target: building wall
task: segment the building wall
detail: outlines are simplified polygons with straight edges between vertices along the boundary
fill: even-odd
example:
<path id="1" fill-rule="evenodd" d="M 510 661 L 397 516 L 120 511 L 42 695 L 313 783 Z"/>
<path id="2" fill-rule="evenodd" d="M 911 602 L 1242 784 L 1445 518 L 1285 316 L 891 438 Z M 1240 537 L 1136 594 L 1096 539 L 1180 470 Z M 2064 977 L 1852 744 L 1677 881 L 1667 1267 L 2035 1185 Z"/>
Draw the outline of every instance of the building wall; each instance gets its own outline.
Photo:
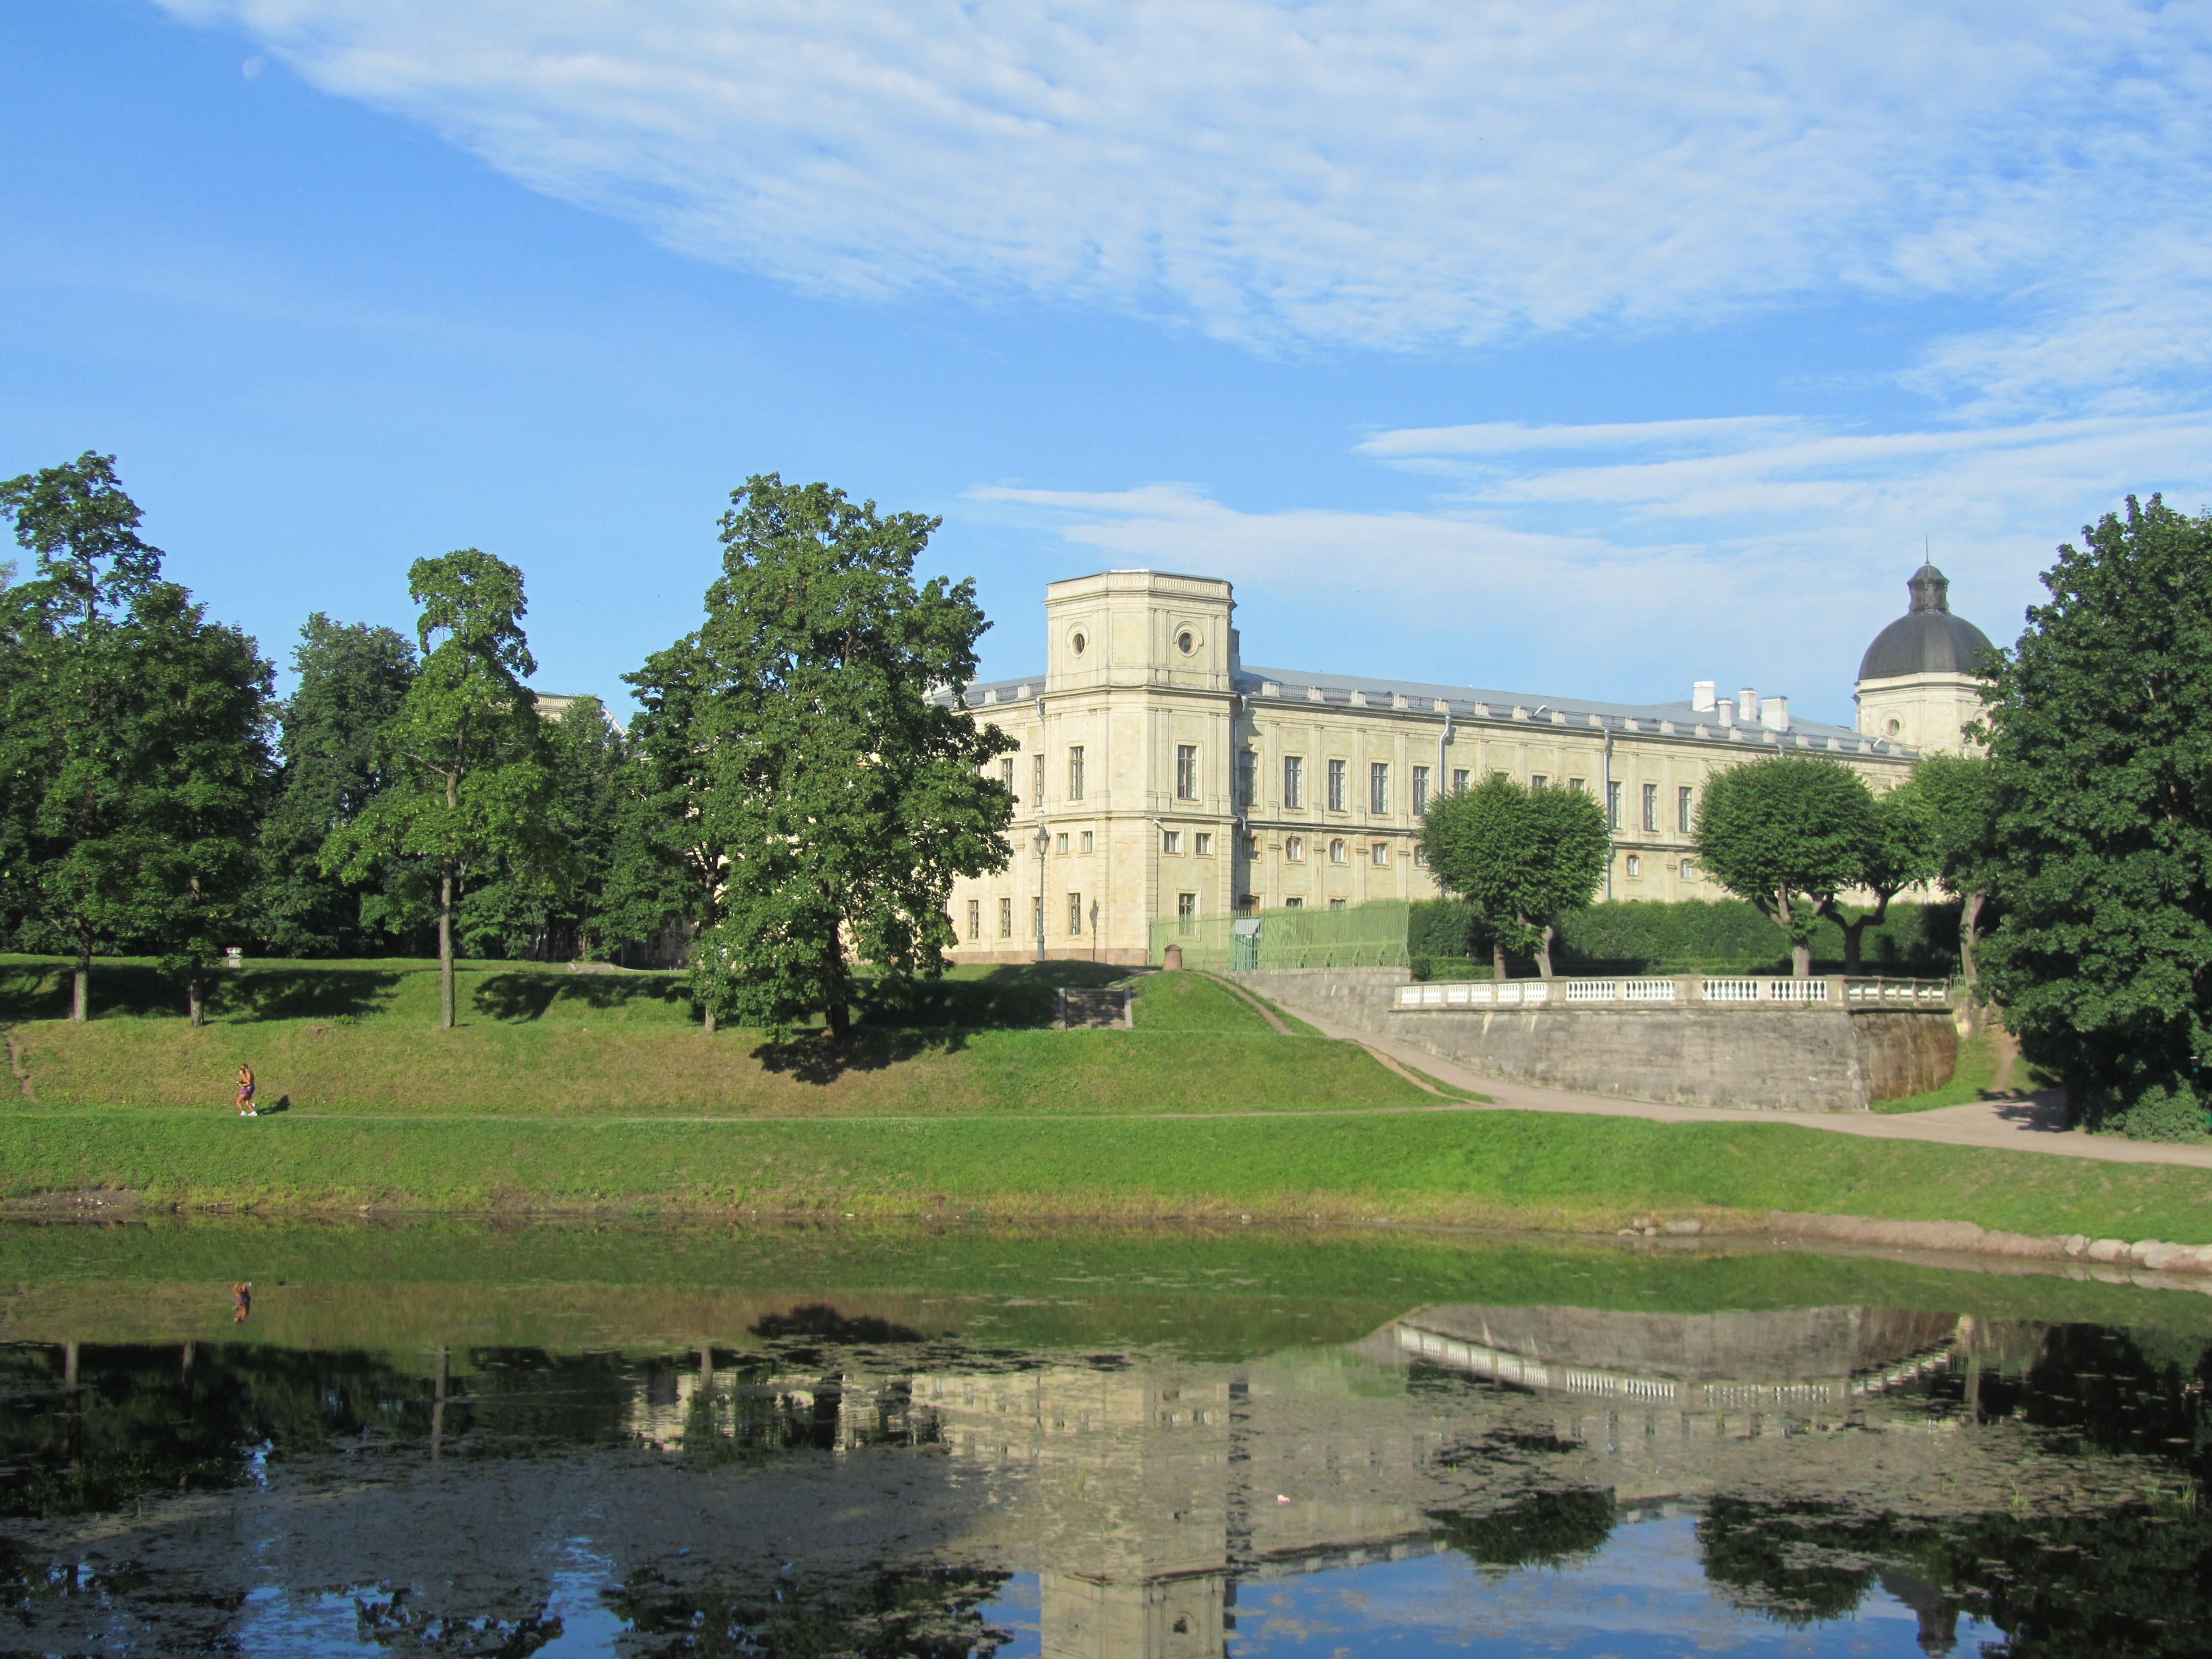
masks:
<path id="1" fill-rule="evenodd" d="M 1540 708 L 1477 706 L 1473 716 L 1397 696 L 1330 702 L 1316 688 L 1266 680 L 1248 696 L 1234 689 L 1239 656 L 1231 584 L 1218 580 L 1141 571 L 1108 573 L 1049 585 L 1047 596 L 1048 666 L 1042 679 L 969 708 L 1020 744 L 1010 760 L 1018 812 L 1007 870 L 956 884 L 951 903 L 958 961 L 1027 960 L 1035 955 L 1040 896 L 1048 955 L 1133 964 L 1144 961 L 1149 922 L 1188 905 L 1200 916 L 1291 904 L 1319 908 L 1384 897 L 1434 898 L 1438 890 L 1417 855 L 1414 768 L 1427 768 L 1430 791 L 1499 774 L 1603 793 L 1608 781 L 1620 787 L 1620 817 L 1606 898 L 1622 900 L 1724 896 L 1697 872 L 1679 792 L 1688 789 L 1691 811 L 1713 771 L 1777 751 L 1785 738 L 1757 725 L 1729 723 L 1726 706 L 1699 723 L 1649 720 L 1604 726 Z M 1910 765 L 1905 756 L 1837 750 L 1881 788 L 1902 781 Z M 1301 800 L 1285 798 L 1285 761 L 1301 762 Z M 1252 799 L 1237 797 L 1239 755 L 1251 755 Z M 1329 801 L 1329 762 L 1345 766 L 1342 805 Z M 1376 810 L 1370 768 L 1384 767 L 1385 799 Z M 1652 827 L 1643 814 L 1645 787 L 1655 790 Z M 1072 752 L 1082 749 L 1079 797 Z"/>
<path id="2" fill-rule="evenodd" d="M 1979 682 L 1962 674 L 1944 673 L 1858 681 L 1856 693 L 1858 731 L 1868 735 L 1890 739 L 1922 752 L 1982 754 L 1984 748 L 1968 740 L 1966 728 L 1982 715 L 1984 705 Z"/>

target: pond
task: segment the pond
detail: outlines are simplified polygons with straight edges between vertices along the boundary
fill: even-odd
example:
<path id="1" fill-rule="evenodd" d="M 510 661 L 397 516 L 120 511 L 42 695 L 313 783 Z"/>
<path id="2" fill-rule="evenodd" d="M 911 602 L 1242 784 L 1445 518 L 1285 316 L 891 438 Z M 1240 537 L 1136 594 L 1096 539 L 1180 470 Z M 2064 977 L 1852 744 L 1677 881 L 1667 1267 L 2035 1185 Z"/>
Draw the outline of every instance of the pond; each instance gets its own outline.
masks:
<path id="1" fill-rule="evenodd" d="M 670 1231 L 582 1226 L 294 1226 L 177 1223 L 0 1228 L 0 1653 L 544 1655 L 1316 1656 L 1379 1653 L 2177 1655 L 2212 1650 L 2212 1516 L 2203 1509 L 2212 1299 L 2187 1289 L 1759 1248 L 1360 1231 Z"/>

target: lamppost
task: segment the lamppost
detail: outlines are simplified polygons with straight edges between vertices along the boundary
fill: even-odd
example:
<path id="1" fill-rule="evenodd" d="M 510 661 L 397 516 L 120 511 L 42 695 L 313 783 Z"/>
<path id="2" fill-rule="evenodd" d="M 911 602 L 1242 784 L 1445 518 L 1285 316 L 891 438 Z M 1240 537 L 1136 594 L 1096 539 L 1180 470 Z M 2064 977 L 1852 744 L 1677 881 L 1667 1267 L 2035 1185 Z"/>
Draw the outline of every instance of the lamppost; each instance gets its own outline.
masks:
<path id="1" fill-rule="evenodd" d="M 1046 857 L 1049 835 L 1041 821 L 1035 837 L 1037 863 L 1037 894 L 1036 902 L 1036 961 L 1040 964 L 1046 960 L 1045 896 L 1046 893 Z"/>

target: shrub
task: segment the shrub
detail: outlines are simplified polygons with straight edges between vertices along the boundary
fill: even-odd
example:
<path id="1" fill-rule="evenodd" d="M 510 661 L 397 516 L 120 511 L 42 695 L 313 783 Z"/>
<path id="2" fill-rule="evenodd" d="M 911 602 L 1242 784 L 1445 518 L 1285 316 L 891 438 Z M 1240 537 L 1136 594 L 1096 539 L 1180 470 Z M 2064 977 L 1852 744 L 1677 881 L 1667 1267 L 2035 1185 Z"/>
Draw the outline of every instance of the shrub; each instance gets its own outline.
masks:
<path id="1" fill-rule="evenodd" d="M 2122 1133 L 2132 1139 L 2162 1142 L 2199 1141 L 2206 1136 L 2205 1109 L 2188 1085 L 2176 1079 L 2153 1081 L 2133 1089 L 2084 1090 L 2076 1097 L 2075 1116 L 2091 1132 Z"/>

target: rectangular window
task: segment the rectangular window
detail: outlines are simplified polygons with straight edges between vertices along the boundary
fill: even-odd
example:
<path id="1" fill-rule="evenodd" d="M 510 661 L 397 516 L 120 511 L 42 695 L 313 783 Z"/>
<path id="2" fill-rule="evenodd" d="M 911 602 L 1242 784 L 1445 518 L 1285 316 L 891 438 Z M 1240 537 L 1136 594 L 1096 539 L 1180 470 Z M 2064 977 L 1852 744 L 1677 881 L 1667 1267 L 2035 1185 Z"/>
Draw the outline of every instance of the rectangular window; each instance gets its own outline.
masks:
<path id="1" fill-rule="evenodd" d="M 1000 780 L 1010 796 L 1015 793 L 1015 783 L 1016 762 L 1010 757 L 1003 758 L 1000 763 Z"/>
<path id="2" fill-rule="evenodd" d="M 1621 793 L 1622 786 L 1618 782 L 1608 782 L 1606 787 L 1606 816 L 1608 830 L 1618 830 L 1620 827 Z"/>
<path id="3" fill-rule="evenodd" d="M 981 900 L 973 899 L 967 901 L 967 937 L 971 941 L 979 939 L 981 936 Z"/>
<path id="4" fill-rule="evenodd" d="M 1428 860 L 1425 847 L 1417 843 L 1414 849 L 1414 863 L 1416 867 L 1427 868 Z"/>
<path id="5" fill-rule="evenodd" d="M 1180 933 L 1188 933 L 1194 932 L 1194 922 L 1198 911 L 1198 895 L 1193 892 L 1183 892 L 1177 895 L 1176 913 Z"/>
<path id="6" fill-rule="evenodd" d="M 1658 827 L 1658 807 L 1659 788 L 1656 784 L 1646 784 L 1642 787 L 1643 827 L 1647 833 L 1656 833 Z"/>
<path id="7" fill-rule="evenodd" d="M 1247 836 L 1243 842 L 1243 854 L 1249 860 L 1256 860 L 1259 851 L 1259 842 L 1256 836 Z"/>
<path id="8" fill-rule="evenodd" d="M 1532 774 L 1530 779 L 1530 787 L 1534 789 L 1541 789 L 1547 786 L 1549 781 L 1547 774 Z"/>
<path id="9" fill-rule="evenodd" d="M 1346 908 L 1346 901 L 1342 898 L 1333 898 L 1328 901 L 1328 908 L 1332 911 L 1341 911 Z"/>
<path id="10" fill-rule="evenodd" d="M 1249 811 L 1255 805 L 1257 755 L 1249 750 L 1242 750 L 1237 754 L 1236 786 L 1237 803 L 1239 808 Z"/>
<path id="11" fill-rule="evenodd" d="M 1692 787 L 1678 787 L 1677 794 L 1677 805 L 1678 830 L 1681 834 L 1692 833 L 1693 815 L 1693 795 Z"/>
<path id="12" fill-rule="evenodd" d="M 1698 879 L 1697 867 L 1694 860 L 1684 859 L 1680 864 L 1680 876 L 1686 881 L 1694 881 Z"/>
<path id="13" fill-rule="evenodd" d="M 1454 793 L 1465 793 L 1470 785 L 1470 771 L 1466 769 L 1454 769 L 1451 774 L 1451 787 Z"/>
<path id="14" fill-rule="evenodd" d="M 1065 856 L 1069 851 L 1070 846 L 1069 833 L 1062 832 L 1057 835 L 1054 849 L 1057 854 Z"/>
<path id="15" fill-rule="evenodd" d="M 1295 862 L 1303 861 L 1304 855 L 1304 844 L 1302 836 L 1291 836 L 1286 837 L 1284 843 L 1285 856 L 1287 861 Z"/>
<path id="16" fill-rule="evenodd" d="M 1046 757 L 1041 753 L 1033 757 L 1033 787 L 1032 804 L 1040 810 L 1043 807 L 1046 775 Z"/>
<path id="17" fill-rule="evenodd" d="M 1070 935 L 1080 936 L 1084 930 L 1082 897 L 1080 892 L 1070 892 L 1067 896 L 1068 932 Z"/>
<path id="18" fill-rule="evenodd" d="M 1370 863 L 1376 866 L 1386 866 L 1389 861 L 1389 843 L 1382 842 L 1376 842 L 1371 844 L 1370 854 Z"/>
<path id="19" fill-rule="evenodd" d="M 1580 777 L 1571 777 L 1568 781 L 1568 788 L 1571 793 L 1581 794 L 1586 793 L 1586 779 Z"/>
<path id="20" fill-rule="evenodd" d="M 1176 793 L 1177 799 L 1198 799 L 1198 774 L 1197 749 L 1195 745 L 1183 744 L 1176 746 Z"/>
<path id="21" fill-rule="evenodd" d="M 999 936 L 1003 939 L 1009 939 L 1012 936 L 1013 924 L 1013 902 L 1011 897 L 1002 897 L 999 902 Z"/>
<path id="22" fill-rule="evenodd" d="M 1327 807 L 1330 811 L 1348 811 L 1348 763 L 1344 760 L 1332 759 L 1328 762 Z"/>
<path id="23" fill-rule="evenodd" d="M 1033 915 L 1032 921 L 1032 933 L 1041 943 L 1044 936 L 1044 901 L 1041 895 L 1032 898 Z"/>
<path id="24" fill-rule="evenodd" d="M 1431 769 L 1425 766 L 1415 766 L 1413 769 L 1412 811 L 1416 817 L 1425 812 L 1428 803 Z"/>
<path id="25" fill-rule="evenodd" d="M 1346 843 L 1342 839 L 1331 839 L 1328 848 L 1328 858 L 1331 864 L 1342 865 L 1348 861 Z"/>
<path id="26" fill-rule="evenodd" d="M 1212 836 L 1207 832 L 1196 832 L 1194 838 L 1194 851 L 1195 855 L 1201 856 L 1210 855 Z"/>
<path id="27" fill-rule="evenodd" d="M 1631 854 L 1626 857 L 1626 874 L 1631 878 L 1641 878 L 1641 862 L 1639 854 Z"/>
<path id="28" fill-rule="evenodd" d="M 1297 896 L 1285 897 L 1284 908 L 1290 909 L 1303 908 L 1303 898 Z"/>
<path id="29" fill-rule="evenodd" d="M 1182 832 L 1174 830 L 1164 830 L 1162 837 L 1162 850 L 1164 854 L 1178 854 L 1182 852 Z"/>
<path id="30" fill-rule="evenodd" d="M 1095 851 L 1094 831 L 1086 830 L 1080 833 L 1080 851 L 1086 855 Z"/>
<path id="31" fill-rule="evenodd" d="M 1299 756 L 1285 757 L 1283 763 L 1283 775 L 1282 805 L 1287 809 L 1301 809 L 1303 805 L 1303 760 Z"/>
<path id="32" fill-rule="evenodd" d="M 1072 801 L 1080 801 L 1085 798 L 1085 748 L 1081 745 L 1072 745 L 1068 751 L 1068 787 L 1067 799 Z"/>
<path id="33" fill-rule="evenodd" d="M 1389 766 L 1382 763 L 1370 763 L 1370 811 L 1371 815 L 1385 815 L 1389 811 Z"/>

